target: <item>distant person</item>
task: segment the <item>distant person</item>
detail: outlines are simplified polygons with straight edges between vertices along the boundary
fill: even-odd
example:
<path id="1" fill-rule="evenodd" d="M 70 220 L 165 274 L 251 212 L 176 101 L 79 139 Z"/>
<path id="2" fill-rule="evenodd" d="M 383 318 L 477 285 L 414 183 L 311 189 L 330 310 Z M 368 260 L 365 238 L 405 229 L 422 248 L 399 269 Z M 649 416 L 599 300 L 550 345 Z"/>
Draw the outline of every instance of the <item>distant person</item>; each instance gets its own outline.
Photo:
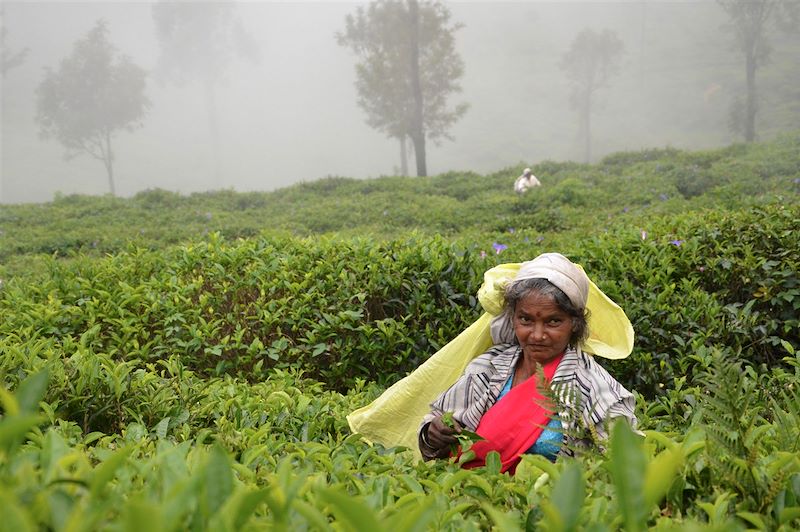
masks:
<path id="1" fill-rule="evenodd" d="M 529 188 L 541 186 L 540 182 L 532 173 L 531 168 L 525 168 L 523 174 L 517 178 L 514 185 L 514 189 L 517 194 L 524 194 Z"/>

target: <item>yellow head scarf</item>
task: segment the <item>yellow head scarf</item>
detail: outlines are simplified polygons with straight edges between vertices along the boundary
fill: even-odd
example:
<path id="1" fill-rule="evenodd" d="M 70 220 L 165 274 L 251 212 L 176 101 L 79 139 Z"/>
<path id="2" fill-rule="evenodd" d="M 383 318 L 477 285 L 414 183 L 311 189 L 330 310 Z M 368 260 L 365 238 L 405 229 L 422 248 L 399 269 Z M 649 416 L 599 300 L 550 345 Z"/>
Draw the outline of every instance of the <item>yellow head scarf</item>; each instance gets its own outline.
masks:
<path id="1" fill-rule="evenodd" d="M 494 343 L 513 342 L 514 338 L 503 337 L 498 331 L 511 329 L 503 323 L 509 319 L 503 312 L 504 294 L 506 286 L 512 281 L 533 278 L 545 278 L 563 291 L 578 308 L 586 307 L 589 311 L 588 323 L 590 335 L 586 342 L 581 346 L 583 350 L 607 359 L 621 359 L 627 357 L 633 349 L 634 333 L 629 320 L 622 309 L 602 292 L 588 277 L 581 266 L 570 262 L 565 256 L 555 253 L 545 253 L 533 260 L 519 264 L 503 264 L 489 270 L 484 274 L 484 282 L 478 293 L 478 297 L 483 309 L 493 316 L 490 328 Z"/>
<path id="2" fill-rule="evenodd" d="M 471 360 L 484 352 L 494 343 L 491 334 L 492 320 L 502 314 L 504 287 L 516 278 L 523 264 L 515 263 L 499 265 L 485 272 L 483 284 L 478 292 L 479 301 L 486 312 L 471 325 L 406 377 L 397 382 L 371 403 L 352 412 L 347 418 L 351 431 L 359 433 L 369 442 L 380 443 L 385 446 L 407 446 L 419 457 L 417 431 L 422 418 L 430 411 L 430 403 L 459 378 Z M 582 347 L 584 351 L 609 359 L 626 358 L 632 350 L 634 334 L 630 322 L 622 309 L 604 294 L 583 272 L 582 267 L 557 254 L 546 254 L 558 264 L 564 265 L 562 258 L 581 271 L 579 275 L 569 272 L 575 279 L 584 278 L 587 284 L 585 300 L 589 313 L 590 336 Z M 540 255 L 530 263 L 540 260 L 536 267 L 543 265 Z M 572 299 L 570 292 L 564 292 Z"/>

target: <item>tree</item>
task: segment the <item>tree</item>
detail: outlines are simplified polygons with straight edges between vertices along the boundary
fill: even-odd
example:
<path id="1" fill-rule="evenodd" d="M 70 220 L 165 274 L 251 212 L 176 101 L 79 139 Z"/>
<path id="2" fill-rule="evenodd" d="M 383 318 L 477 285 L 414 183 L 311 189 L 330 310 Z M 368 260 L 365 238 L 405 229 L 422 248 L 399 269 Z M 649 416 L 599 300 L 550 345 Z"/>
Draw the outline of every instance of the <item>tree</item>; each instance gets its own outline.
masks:
<path id="1" fill-rule="evenodd" d="M 759 67 L 768 63 L 771 50 L 768 34 L 772 26 L 788 29 L 796 28 L 800 9 L 797 1 L 775 0 L 718 0 L 721 7 L 728 15 L 732 24 L 737 45 L 745 59 L 745 103 L 739 97 L 734 101 L 731 116 L 731 129 L 737 133 L 743 133 L 746 142 L 755 141 L 755 120 L 758 109 L 756 82 L 756 72 Z"/>
<path id="2" fill-rule="evenodd" d="M 448 98 L 452 93 L 462 91 L 458 80 L 463 76 L 464 64 L 455 49 L 454 34 L 462 25 L 450 23 L 451 14 L 448 9 L 438 2 L 386 0 L 376 0 L 365 9 L 360 6 L 354 15 L 347 15 L 345 23 L 345 31 L 335 35 L 339 44 L 351 49 L 362 61 L 356 65 L 356 86 L 358 94 L 358 104 L 366 113 L 369 126 L 400 142 L 402 172 L 407 176 L 406 153 L 406 142 L 409 138 L 413 145 L 418 176 L 427 176 L 426 138 L 437 144 L 443 139 L 452 139 L 448 132 L 452 125 L 463 116 L 469 106 L 465 102 L 448 107 Z"/>
<path id="3" fill-rule="evenodd" d="M 8 31 L 4 23 L 5 19 L 5 14 L 3 9 L 0 9 L 0 33 L 0 70 L 2 77 L 5 77 L 7 71 L 23 63 L 30 49 L 26 48 L 14 52 L 8 49 L 6 45 L 6 39 Z"/>
<path id="4" fill-rule="evenodd" d="M 141 120 L 151 104 L 145 94 L 146 73 L 126 56 L 119 54 L 109 40 L 106 23 L 100 19 L 86 36 L 76 42 L 71 55 L 63 59 L 57 72 L 47 67 L 44 79 L 37 89 L 37 111 L 36 120 L 43 138 L 56 138 L 66 149 L 65 158 L 70 159 L 82 152 L 102 161 L 106 169 L 111 195 L 115 194 L 112 141 L 116 133 L 122 130 L 132 131 L 141 125 Z"/>
<path id="5" fill-rule="evenodd" d="M 181 86 L 191 81 L 198 81 L 203 88 L 209 129 L 211 133 L 215 163 L 215 178 L 220 178 L 219 146 L 219 126 L 216 87 L 225 81 L 228 68 L 238 56 L 254 61 L 258 61 L 258 49 L 250 36 L 246 33 L 240 19 L 236 15 L 234 3 L 224 2 L 177 2 L 173 0 L 163 0 L 152 7 L 152 14 L 160 47 L 160 55 L 156 72 L 157 78 Z"/>
<path id="6" fill-rule="evenodd" d="M 584 149 L 584 162 L 591 162 L 591 118 L 595 94 L 598 90 L 608 85 L 609 79 L 618 72 L 620 57 L 624 49 L 624 45 L 615 32 L 606 29 L 599 33 L 589 29 L 583 29 L 573 41 L 570 48 L 562 57 L 560 65 L 572 85 L 570 96 L 570 106 L 579 112 L 579 133 Z"/>

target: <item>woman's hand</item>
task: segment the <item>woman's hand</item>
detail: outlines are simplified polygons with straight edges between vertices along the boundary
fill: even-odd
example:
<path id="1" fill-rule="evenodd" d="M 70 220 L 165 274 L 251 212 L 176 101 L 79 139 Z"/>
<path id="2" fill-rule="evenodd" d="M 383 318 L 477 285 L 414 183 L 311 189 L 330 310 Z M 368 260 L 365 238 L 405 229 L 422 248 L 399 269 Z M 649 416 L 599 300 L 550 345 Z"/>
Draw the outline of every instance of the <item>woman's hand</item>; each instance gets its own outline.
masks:
<path id="1" fill-rule="evenodd" d="M 458 440 L 455 435 L 461 432 L 462 428 L 460 424 L 454 419 L 452 420 L 453 426 L 451 427 L 444 423 L 441 414 L 431 421 L 427 427 L 427 438 L 425 438 L 426 443 L 436 452 L 435 457 L 440 458 L 447 458 L 450 454 L 451 445 L 458 444 Z"/>

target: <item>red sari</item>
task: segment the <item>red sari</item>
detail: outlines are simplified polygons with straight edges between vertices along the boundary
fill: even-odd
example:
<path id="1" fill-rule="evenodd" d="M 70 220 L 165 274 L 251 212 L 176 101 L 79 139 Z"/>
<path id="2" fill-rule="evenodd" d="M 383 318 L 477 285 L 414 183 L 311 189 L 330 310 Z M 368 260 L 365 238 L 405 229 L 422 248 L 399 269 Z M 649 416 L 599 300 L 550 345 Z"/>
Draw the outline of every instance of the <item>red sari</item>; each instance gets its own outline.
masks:
<path id="1" fill-rule="evenodd" d="M 475 452 L 476 458 L 463 464 L 464 468 L 484 467 L 486 455 L 491 451 L 497 451 L 500 455 L 502 472 L 509 471 L 513 474 L 521 456 L 537 441 L 553 414 L 552 410 L 548 408 L 547 401 L 540 393 L 539 375 L 535 372 L 530 378 L 514 387 L 490 408 L 482 417 L 475 432 L 485 439 L 474 443 L 470 449 Z M 545 382 L 550 383 L 564 353 L 543 365 Z"/>

